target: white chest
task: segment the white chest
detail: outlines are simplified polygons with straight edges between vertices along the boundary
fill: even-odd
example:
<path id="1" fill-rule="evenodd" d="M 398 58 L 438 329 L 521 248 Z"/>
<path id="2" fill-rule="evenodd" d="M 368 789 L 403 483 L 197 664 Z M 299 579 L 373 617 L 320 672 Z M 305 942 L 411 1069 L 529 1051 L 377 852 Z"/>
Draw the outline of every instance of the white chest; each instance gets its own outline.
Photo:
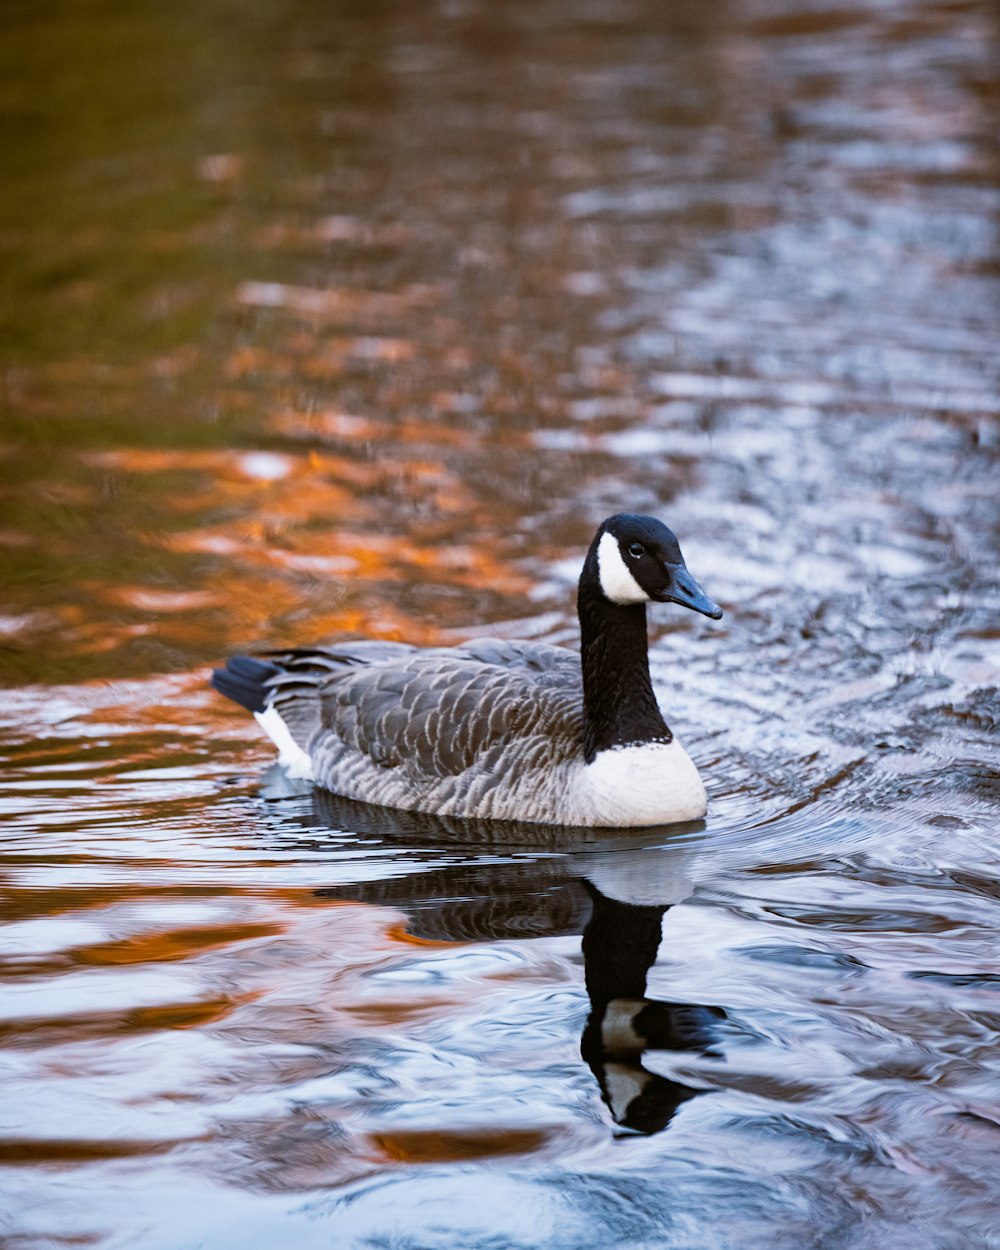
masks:
<path id="1" fill-rule="evenodd" d="M 612 826 L 644 826 L 698 819 L 705 814 L 706 796 L 704 786 L 692 762 L 680 743 L 675 740 L 669 743 L 654 743 L 604 750 L 581 770 L 579 799 L 592 813 L 590 823 Z"/>

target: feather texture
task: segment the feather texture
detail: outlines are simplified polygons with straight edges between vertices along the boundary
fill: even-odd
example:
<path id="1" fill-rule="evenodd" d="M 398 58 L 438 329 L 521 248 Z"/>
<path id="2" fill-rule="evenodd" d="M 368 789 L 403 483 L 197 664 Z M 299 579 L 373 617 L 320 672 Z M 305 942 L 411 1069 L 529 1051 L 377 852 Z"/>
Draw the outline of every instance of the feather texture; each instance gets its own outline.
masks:
<path id="1" fill-rule="evenodd" d="M 624 514 L 604 522 L 592 544 L 580 578 L 581 654 L 535 642 L 477 639 L 452 648 L 418 648 L 402 643 L 363 641 L 269 653 L 262 661 L 237 656 L 212 676 L 215 687 L 256 714 L 291 770 L 348 799 L 446 816 L 589 826 L 638 826 L 699 818 L 705 811 L 705 790 L 691 761 L 664 722 L 649 680 L 644 602 L 635 602 L 635 594 L 678 602 L 714 617 L 721 614 L 687 573 L 674 535 L 655 519 Z M 629 597 L 622 595 L 627 560 Z"/>

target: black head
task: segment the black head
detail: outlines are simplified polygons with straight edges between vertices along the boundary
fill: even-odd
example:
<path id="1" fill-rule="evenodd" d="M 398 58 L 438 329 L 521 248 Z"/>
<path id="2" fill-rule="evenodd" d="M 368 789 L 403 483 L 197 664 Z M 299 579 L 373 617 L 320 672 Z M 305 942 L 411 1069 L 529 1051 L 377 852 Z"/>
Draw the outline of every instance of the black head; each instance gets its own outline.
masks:
<path id="1" fill-rule="evenodd" d="M 715 619 L 722 618 L 722 609 L 706 596 L 686 568 L 676 536 L 661 522 L 654 517 L 632 514 L 617 514 L 603 522 L 591 547 L 588 562 L 604 597 L 615 604 L 634 604 L 650 602 L 674 602 Z"/>

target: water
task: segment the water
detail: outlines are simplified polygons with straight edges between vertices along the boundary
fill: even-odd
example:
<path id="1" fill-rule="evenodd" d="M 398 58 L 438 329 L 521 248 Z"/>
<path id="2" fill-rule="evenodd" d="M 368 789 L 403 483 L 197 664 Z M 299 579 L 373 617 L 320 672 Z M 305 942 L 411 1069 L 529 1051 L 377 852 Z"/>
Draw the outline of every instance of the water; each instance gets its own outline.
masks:
<path id="1" fill-rule="evenodd" d="M 17 1250 L 51 1247 L 595 1250 L 987 1250 L 1000 1245 L 997 677 L 998 538 L 997 27 L 989 4 L 624 3 L 132 4 L 111 10 L 90 1 L 10 8 L 1 47 L 6 125 L 2 273 L 3 843 L 0 1238 Z M 205 689 L 205 667 L 234 650 L 349 635 L 444 643 L 479 633 L 573 643 L 572 584 L 596 520 L 620 508 L 656 512 L 677 530 L 692 572 L 727 612 L 721 623 L 654 608 L 652 666 L 665 710 L 707 779 L 711 804 L 705 825 L 619 834 L 436 823 L 283 788 L 249 719 Z"/>

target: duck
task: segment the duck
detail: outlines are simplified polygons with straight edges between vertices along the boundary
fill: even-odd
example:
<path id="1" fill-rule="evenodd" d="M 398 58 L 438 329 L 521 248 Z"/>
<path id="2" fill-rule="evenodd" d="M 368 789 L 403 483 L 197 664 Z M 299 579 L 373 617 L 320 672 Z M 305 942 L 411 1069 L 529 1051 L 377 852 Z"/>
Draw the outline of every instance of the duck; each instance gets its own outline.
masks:
<path id="1" fill-rule="evenodd" d="M 586 553 L 577 587 L 580 650 L 534 641 L 479 638 L 449 647 L 420 647 L 400 642 L 365 640 L 236 656 L 211 674 L 214 689 L 251 712 L 275 746 L 284 772 L 349 800 L 438 816 L 594 828 L 647 827 L 702 819 L 707 810 L 706 790 L 696 767 L 663 718 L 649 675 L 646 605 L 673 603 L 718 621 L 723 612 L 688 572 L 675 533 L 655 517 L 621 512 L 602 521 Z"/>

